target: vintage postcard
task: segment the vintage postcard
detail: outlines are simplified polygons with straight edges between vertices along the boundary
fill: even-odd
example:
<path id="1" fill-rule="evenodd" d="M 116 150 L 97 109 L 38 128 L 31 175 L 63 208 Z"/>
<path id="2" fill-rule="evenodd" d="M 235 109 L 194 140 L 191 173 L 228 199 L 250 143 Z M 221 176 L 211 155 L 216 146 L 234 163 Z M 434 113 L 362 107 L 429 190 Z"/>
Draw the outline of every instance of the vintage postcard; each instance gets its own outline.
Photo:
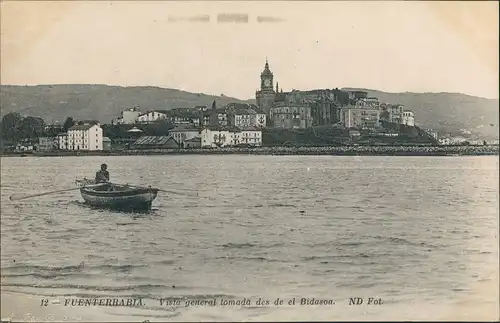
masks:
<path id="1" fill-rule="evenodd" d="M 0 2 L 1 18 L 0 150 L 1 162 L 1 322 L 324 321 L 499 321 L 499 154 L 498 1 L 22 1 L 4 0 Z"/>

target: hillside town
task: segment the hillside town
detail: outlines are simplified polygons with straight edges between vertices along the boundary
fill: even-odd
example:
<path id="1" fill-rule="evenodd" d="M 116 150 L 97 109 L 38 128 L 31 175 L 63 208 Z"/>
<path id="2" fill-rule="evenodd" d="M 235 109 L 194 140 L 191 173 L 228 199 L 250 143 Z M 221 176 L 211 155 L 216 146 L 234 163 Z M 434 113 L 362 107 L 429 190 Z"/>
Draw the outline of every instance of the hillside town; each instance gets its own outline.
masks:
<path id="1" fill-rule="evenodd" d="M 380 102 L 378 98 L 368 96 L 368 92 L 360 91 L 345 91 L 337 89 L 293 90 L 284 92 L 277 82 L 266 59 L 260 78 L 260 87 L 255 94 L 256 104 L 248 103 L 231 103 L 219 108 L 214 100 L 209 106 L 195 106 L 190 108 L 176 109 L 161 107 L 155 110 L 143 111 L 139 106 L 127 107 L 109 124 L 101 124 L 99 120 L 75 120 L 68 118 L 64 125 L 43 125 L 43 130 L 36 134 L 21 138 L 10 147 L 14 150 L 65 151 L 96 151 L 118 149 L 172 149 L 282 146 L 367 144 L 372 145 L 385 145 L 399 143 L 457 145 L 461 144 L 480 145 L 487 144 L 482 141 L 469 141 L 465 138 L 439 137 L 437 132 L 430 129 L 423 130 L 416 126 L 414 112 L 397 103 Z M 40 125 L 44 120 L 30 121 Z"/>

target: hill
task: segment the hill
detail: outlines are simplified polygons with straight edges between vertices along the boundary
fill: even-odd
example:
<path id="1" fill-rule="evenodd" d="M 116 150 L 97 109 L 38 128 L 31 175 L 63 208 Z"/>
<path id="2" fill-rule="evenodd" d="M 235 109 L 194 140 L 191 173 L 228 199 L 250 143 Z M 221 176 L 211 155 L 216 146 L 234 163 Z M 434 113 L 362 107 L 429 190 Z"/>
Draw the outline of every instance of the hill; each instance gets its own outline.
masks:
<path id="1" fill-rule="evenodd" d="M 1 117 L 10 112 L 18 112 L 25 116 L 31 116 L 42 117 L 46 122 L 63 121 L 69 116 L 82 120 L 89 119 L 99 120 L 103 123 L 108 123 L 113 119 L 120 116 L 121 111 L 138 105 L 142 111 L 158 109 L 188 108 L 200 105 L 211 106 L 214 99 L 219 107 L 232 102 L 245 102 L 239 99 L 223 96 L 215 96 L 198 93 L 192 93 L 179 90 L 154 87 L 127 87 L 100 85 L 55 85 L 21 86 L 1 85 L 0 90 Z"/>
<path id="2" fill-rule="evenodd" d="M 369 89 L 345 88 L 342 90 L 355 90 L 366 91 L 370 97 L 377 97 L 382 102 L 397 104 L 401 104 L 415 112 L 415 119 L 416 125 L 426 128 L 431 128 L 443 132 L 455 134 L 460 134 L 460 129 L 467 129 L 474 133 L 478 136 L 494 139 L 498 138 L 499 134 L 499 99 L 489 99 L 467 95 L 459 93 L 413 93 L 409 92 L 399 93 L 390 93 Z"/>
<path id="3" fill-rule="evenodd" d="M 210 106 L 214 99 L 219 107 L 232 102 L 255 103 L 254 99 L 244 100 L 223 96 L 216 96 L 156 87 L 127 87 L 100 85 L 56 85 L 22 86 L 0 85 L 0 92 L 1 116 L 11 112 L 18 112 L 25 116 L 31 115 L 44 118 L 45 122 L 63 121 L 68 115 L 78 119 L 97 119 L 104 123 L 108 123 L 113 119 L 119 116 L 122 110 L 138 105 L 142 111 L 157 109 L 187 108 L 199 105 Z M 370 96 L 378 97 L 382 102 L 403 104 L 416 113 L 416 123 L 423 128 L 431 128 L 445 133 L 460 134 L 460 129 L 468 129 L 474 132 L 479 136 L 492 139 L 498 138 L 499 100 L 476 97 L 458 93 L 390 93 L 367 89 L 355 89 L 347 88 L 343 90 L 361 90 L 369 92 Z"/>

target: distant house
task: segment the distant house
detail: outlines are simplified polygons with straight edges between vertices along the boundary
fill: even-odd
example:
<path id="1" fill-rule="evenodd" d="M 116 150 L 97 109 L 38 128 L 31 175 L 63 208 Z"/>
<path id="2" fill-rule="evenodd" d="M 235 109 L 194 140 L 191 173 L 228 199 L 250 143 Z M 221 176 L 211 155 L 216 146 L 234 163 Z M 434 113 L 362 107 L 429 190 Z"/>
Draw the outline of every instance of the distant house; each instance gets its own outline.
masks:
<path id="1" fill-rule="evenodd" d="M 102 145 L 103 149 L 104 150 L 106 151 L 111 150 L 111 144 L 112 142 L 110 138 L 108 137 L 103 137 L 102 141 Z"/>
<path id="2" fill-rule="evenodd" d="M 200 129 L 193 127 L 189 127 L 185 126 L 183 127 L 179 126 L 169 131 L 169 135 L 170 135 L 178 142 L 181 147 L 183 147 L 186 140 L 189 140 L 200 136 Z"/>
<path id="3" fill-rule="evenodd" d="M 95 151 L 103 149 L 103 132 L 101 127 L 97 124 L 85 124 L 81 125 L 76 125 L 68 129 L 67 150 L 82 150 Z"/>
<path id="4" fill-rule="evenodd" d="M 200 124 L 200 118 L 195 110 L 187 109 L 173 109 L 165 112 L 166 116 L 166 119 L 170 122 L 175 125 L 186 125 L 199 126 Z"/>
<path id="5" fill-rule="evenodd" d="M 140 123 L 149 123 L 160 120 L 165 120 L 167 116 L 168 115 L 164 112 L 156 111 L 149 111 L 139 115 L 137 118 L 137 122 Z"/>
<path id="6" fill-rule="evenodd" d="M 132 149 L 166 149 L 179 148 L 179 143 L 171 136 L 142 136 L 133 143 L 130 147 Z"/>
<path id="7" fill-rule="evenodd" d="M 39 142 L 37 146 L 37 150 L 42 151 L 50 151 L 59 149 L 59 141 L 57 137 L 39 137 Z"/>
<path id="8" fill-rule="evenodd" d="M 129 109 L 128 109 L 121 112 L 121 115 L 116 121 L 117 124 L 134 124 L 137 122 L 138 118 L 141 114 L 139 107 L 134 107 Z"/>

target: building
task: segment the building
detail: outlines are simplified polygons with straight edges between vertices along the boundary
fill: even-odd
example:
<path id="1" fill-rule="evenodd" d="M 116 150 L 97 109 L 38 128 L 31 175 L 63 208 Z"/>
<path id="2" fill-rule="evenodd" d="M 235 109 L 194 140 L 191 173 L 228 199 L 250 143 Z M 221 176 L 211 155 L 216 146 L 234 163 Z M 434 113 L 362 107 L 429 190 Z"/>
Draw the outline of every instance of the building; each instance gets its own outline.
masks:
<path id="1" fill-rule="evenodd" d="M 273 87 L 273 74 L 269 68 L 268 62 L 266 57 L 265 67 L 260 76 L 261 80 L 260 89 L 256 91 L 256 100 L 257 106 L 269 116 L 270 111 L 275 101 L 276 97 L 276 93 Z"/>
<path id="2" fill-rule="evenodd" d="M 228 126 L 229 124 L 229 116 L 227 112 L 224 108 L 220 108 L 216 110 L 217 115 L 218 125 L 224 126 Z"/>
<path id="3" fill-rule="evenodd" d="M 293 90 L 290 92 L 283 92 L 276 81 L 276 89 L 273 88 L 273 74 L 270 69 L 267 59 L 264 68 L 261 73 L 260 78 L 260 89 L 256 91 L 256 101 L 258 108 L 262 110 L 267 116 L 267 121 L 271 126 L 273 122 L 271 115 L 271 111 L 274 107 L 295 106 L 307 106 L 310 108 L 312 121 L 308 126 L 334 124 L 338 122 L 339 118 L 338 107 L 349 104 L 349 94 L 354 99 L 367 99 L 367 92 L 355 91 L 350 94 L 348 92 L 337 89 L 320 89 L 305 91 Z"/>
<path id="4" fill-rule="evenodd" d="M 50 151 L 59 149 L 59 142 L 58 137 L 39 137 L 39 142 L 37 146 L 37 150 L 44 151 Z"/>
<path id="5" fill-rule="evenodd" d="M 239 137 L 238 144 L 241 145 L 255 146 L 257 147 L 262 146 L 262 132 L 260 128 L 254 127 L 247 127 L 245 128 L 241 128 L 241 132 L 239 133 Z"/>
<path id="6" fill-rule="evenodd" d="M 349 96 L 349 100 L 351 100 L 355 102 L 360 99 L 364 99 L 368 98 L 368 92 L 363 91 L 359 91 L 353 90 L 355 91 L 348 91 Z"/>
<path id="7" fill-rule="evenodd" d="M 298 104 L 279 104 L 270 109 L 270 114 L 271 122 L 274 127 L 289 129 L 304 129 L 312 126 L 311 107 Z"/>
<path id="8" fill-rule="evenodd" d="M 216 103 L 214 100 L 211 107 L 212 108 L 200 111 L 201 115 L 200 124 L 205 127 L 208 126 L 225 126 L 229 125 L 229 116 L 225 108 L 219 109 L 216 107 Z"/>
<path id="9" fill-rule="evenodd" d="M 169 135 L 170 135 L 177 141 L 180 146 L 181 147 L 185 147 L 185 142 L 192 139 L 200 136 L 200 130 L 199 128 L 189 127 L 183 127 L 179 126 L 169 131 Z"/>
<path id="10" fill-rule="evenodd" d="M 315 126 L 323 125 L 334 124 L 338 122 L 338 103 L 329 100 L 325 100 L 319 99 L 306 104 L 310 107 L 311 111 L 312 125 Z"/>
<path id="11" fill-rule="evenodd" d="M 142 136 L 133 143 L 130 147 L 132 149 L 172 149 L 179 148 L 178 142 L 171 136 Z"/>
<path id="12" fill-rule="evenodd" d="M 231 103 L 226 106 L 226 110 L 228 114 L 229 122 L 228 120 L 229 125 L 240 127 L 265 127 L 267 119 L 266 114 L 255 105 L 251 104 L 237 103 Z"/>
<path id="13" fill-rule="evenodd" d="M 58 149 L 63 150 L 67 150 L 68 148 L 68 134 L 66 133 L 62 133 L 57 135 Z"/>
<path id="14" fill-rule="evenodd" d="M 403 112 L 401 121 L 401 125 L 402 124 L 410 126 L 415 126 L 414 114 L 412 111 L 408 110 L 404 111 Z"/>
<path id="15" fill-rule="evenodd" d="M 361 105 L 353 106 L 349 106 L 340 108 L 340 115 L 339 119 L 343 126 L 347 128 L 372 129 L 379 127 L 380 123 L 380 111 L 377 107 L 373 107 L 369 105 Z"/>
<path id="16" fill-rule="evenodd" d="M 200 119 L 199 115 L 201 111 L 197 111 L 196 107 L 193 109 L 186 109 L 182 108 L 165 111 L 166 116 L 166 120 L 175 125 L 187 125 L 200 126 Z"/>
<path id="17" fill-rule="evenodd" d="M 81 125 L 76 125 L 68 129 L 67 150 L 83 150 L 94 151 L 103 149 L 103 135 L 102 128 L 97 124 L 85 124 Z"/>
<path id="18" fill-rule="evenodd" d="M 121 115 L 116 121 L 117 124 L 135 124 L 138 120 L 138 118 L 141 114 L 139 107 L 134 107 L 129 109 L 128 109 L 121 112 Z"/>
<path id="19" fill-rule="evenodd" d="M 239 128 L 227 126 L 207 126 L 202 129 L 200 133 L 201 141 L 201 148 L 208 148 L 225 147 L 237 145 L 240 143 L 240 139 L 241 131 Z"/>
<path id="20" fill-rule="evenodd" d="M 384 116 L 384 120 L 389 121 L 387 122 L 401 124 L 403 120 L 403 118 L 404 106 L 400 104 L 386 104 L 381 107 L 384 112 L 385 118 Z"/>
<path id="21" fill-rule="evenodd" d="M 201 148 L 201 137 L 197 137 L 189 139 L 188 139 L 184 141 L 184 148 Z"/>
<path id="22" fill-rule="evenodd" d="M 439 136 L 437 131 L 432 129 L 426 129 L 426 132 L 433 138 L 437 140 L 439 139 Z"/>
<path id="23" fill-rule="evenodd" d="M 50 125 L 46 125 L 44 128 L 45 133 L 49 136 L 56 136 L 56 135 L 65 131 L 64 126 L 65 125 L 56 124 L 52 124 Z"/>
<path id="24" fill-rule="evenodd" d="M 103 137 L 102 142 L 102 146 L 104 151 L 108 151 L 111 150 L 111 146 L 112 142 L 110 138 L 108 137 Z"/>
<path id="25" fill-rule="evenodd" d="M 165 111 L 149 111 L 139 115 L 137 118 L 137 122 L 140 123 L 149 123 L 161 120 L 165 120 L 167 117 L 167 115 Z"/>

